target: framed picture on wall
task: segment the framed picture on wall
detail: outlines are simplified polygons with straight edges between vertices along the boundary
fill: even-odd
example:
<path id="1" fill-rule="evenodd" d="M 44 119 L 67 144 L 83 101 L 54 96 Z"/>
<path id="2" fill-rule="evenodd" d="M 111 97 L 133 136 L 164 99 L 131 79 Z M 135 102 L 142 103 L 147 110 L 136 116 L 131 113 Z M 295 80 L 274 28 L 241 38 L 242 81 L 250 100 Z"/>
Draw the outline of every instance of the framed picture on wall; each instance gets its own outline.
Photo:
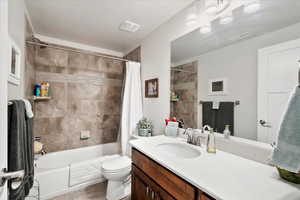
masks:
<path id="1" fill-rule="evenodd" d="M 20 49 L 17 45 L 14 40 L 10 39 L 9 50 L 10 63 L 8 71 L 8 82 L 13 84 L 18 85 L 20 84 L 21 63 L 21 53 Z"/>
<path id="2" fill-rule="evenodd" d="M 154 79 L 146 80 L 145 83 L 145 97 L 148 98 L 158 98 L 159 94 L 159 83 L 158 78 L 156 78 Z"/>
<path id="3" fill-rule="evenodd" d="M 227 92 L 228 86 L 227 79 L 225 78 L 221 78 L 217 79 L 213 79 L 209 80 L 209 95 L 227 95 L 228 90 Z"/>

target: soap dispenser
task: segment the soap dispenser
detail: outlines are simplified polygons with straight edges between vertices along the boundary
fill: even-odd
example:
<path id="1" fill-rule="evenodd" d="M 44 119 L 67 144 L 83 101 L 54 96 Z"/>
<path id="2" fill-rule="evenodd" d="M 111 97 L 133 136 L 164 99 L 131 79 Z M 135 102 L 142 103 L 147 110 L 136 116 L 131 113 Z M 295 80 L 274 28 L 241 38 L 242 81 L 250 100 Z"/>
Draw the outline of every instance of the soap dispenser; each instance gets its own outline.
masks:
<path id="1" fill-rule="evenodd" d="M 211 128 L 209 134 L 208 133 L 207 146 L 207 152 L 210 153 L 216 153 L 216 140 L 215 135 L 213 129 L 214 128 Z"/>

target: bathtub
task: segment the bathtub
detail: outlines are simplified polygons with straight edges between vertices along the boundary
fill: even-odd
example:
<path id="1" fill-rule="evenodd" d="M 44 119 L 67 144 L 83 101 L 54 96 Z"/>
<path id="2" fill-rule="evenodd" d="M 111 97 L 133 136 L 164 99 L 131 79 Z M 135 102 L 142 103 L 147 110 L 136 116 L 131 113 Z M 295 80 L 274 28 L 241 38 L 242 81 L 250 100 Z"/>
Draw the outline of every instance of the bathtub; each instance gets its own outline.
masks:
<path id="1" fill-rule="evenodd" d="M 120 156 L 119 154 L 120 150 L 119 143 L 110 143 L 106 144 L 59 152 L 49 153 L 43 156 L 38 157 L 35 163 L 35 179 L 39 182 L 40 188 L 40 194 L 41 200 L 46 200 L 69 192 L 81 189 L 90 185 L 105 181 L 101 171 L 101 166 L 103 161 Z M 37 191 L 32 191 L 30 192 L 34 193 Z"/>

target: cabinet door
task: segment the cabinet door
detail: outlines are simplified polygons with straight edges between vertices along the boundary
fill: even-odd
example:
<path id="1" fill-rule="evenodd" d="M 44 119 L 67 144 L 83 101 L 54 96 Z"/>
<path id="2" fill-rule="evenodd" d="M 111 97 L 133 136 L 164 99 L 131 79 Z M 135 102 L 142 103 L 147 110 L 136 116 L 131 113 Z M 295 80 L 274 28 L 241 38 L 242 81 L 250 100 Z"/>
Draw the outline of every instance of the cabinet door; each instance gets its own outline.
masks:
<path id="1" fill-rule="evenodd" d="M 215 200 L 204 193 L 203 192 L 199 192 L 198 200 Z"/>
<path id="2" fill-rule="evenodd" d="M 153 181 L 145 174 L 139 169 L 134 166 L 132 166 L 132 200 L 176 200 L 172 196 L 165 191 L 157 184 Z"/>
<path id="3" fill-rule="evenodd" d="M 134 200 L 152 200 L 149 197 L 149 187 L 147 183 L 133 171 L 132 176 L 132 190 L 131 199 Z"/>

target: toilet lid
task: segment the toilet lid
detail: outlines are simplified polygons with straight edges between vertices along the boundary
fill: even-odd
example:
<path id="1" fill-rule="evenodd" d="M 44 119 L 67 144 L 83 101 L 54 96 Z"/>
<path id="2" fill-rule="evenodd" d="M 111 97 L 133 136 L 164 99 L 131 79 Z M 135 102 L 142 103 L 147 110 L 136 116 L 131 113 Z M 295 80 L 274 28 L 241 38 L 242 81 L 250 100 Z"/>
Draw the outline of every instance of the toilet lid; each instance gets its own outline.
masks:
<path id="1" fill-rule="evenodd" d="M 105 161 L 102 166 L 103 170 L 108 171 L 117 171 L 131 167 L 131 159 L 130 159 L 127 157 L 123 156 L 123 157 L 116 158 L 111 160 Z"/>

